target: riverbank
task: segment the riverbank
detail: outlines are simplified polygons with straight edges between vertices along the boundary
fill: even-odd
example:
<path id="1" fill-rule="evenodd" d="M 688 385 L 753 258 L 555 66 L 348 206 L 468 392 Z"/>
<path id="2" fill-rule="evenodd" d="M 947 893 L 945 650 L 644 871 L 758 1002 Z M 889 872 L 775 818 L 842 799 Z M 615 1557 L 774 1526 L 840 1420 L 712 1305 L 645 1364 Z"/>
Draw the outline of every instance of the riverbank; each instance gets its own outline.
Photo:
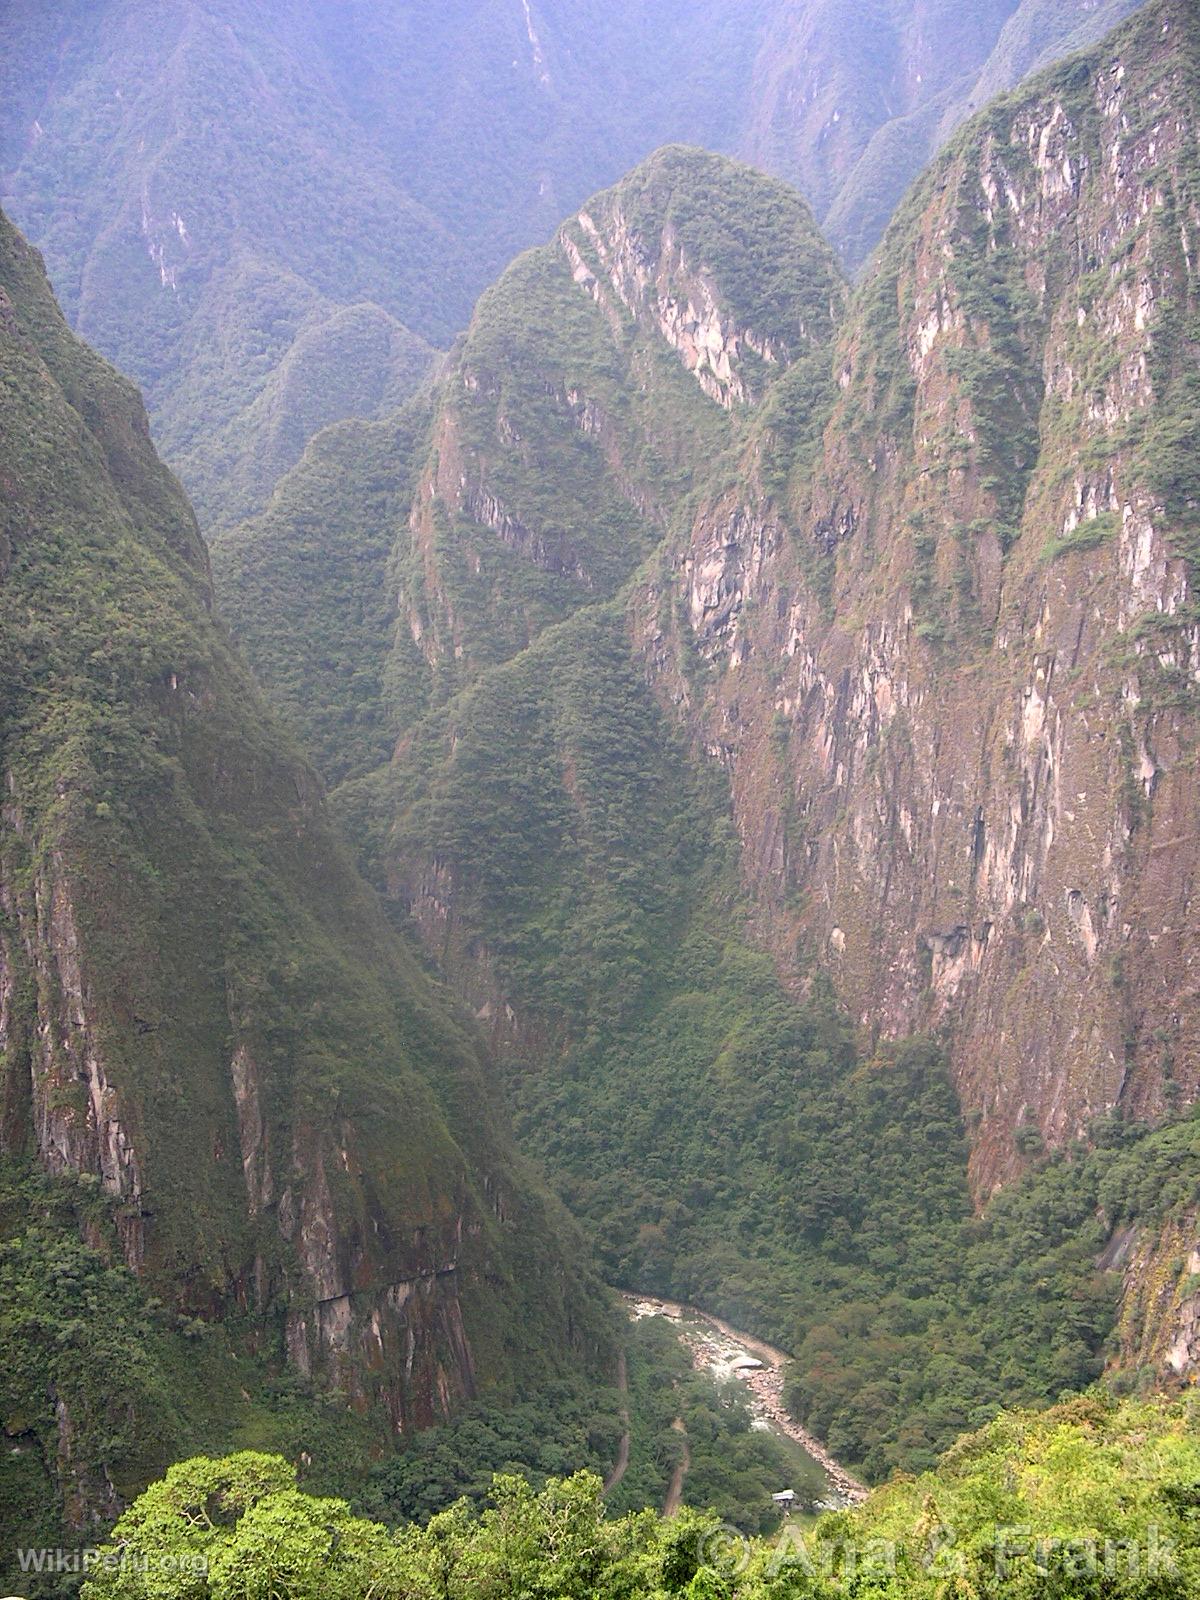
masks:
<path id="1" fill-rule="evenodd" d="M 700 1309 L 656 1297 L 621 1292 L 630 1317 L 661 1316 L 672 1322 L 690 1351 L 695 1366 L 710 1371 L 718 1382 L 734 1380 L 746 1389 L 748 1407 L 756 1420 L 794 1443 L 820 1468 L 828 1485 L 830 1502 L 855 1505 L 865 1499 L 869 1490 L 831 1455 L 825 1446 L 788 1412 L 783 1397 L 785 1369 L 790 1358 L 783 1352 Z"/>

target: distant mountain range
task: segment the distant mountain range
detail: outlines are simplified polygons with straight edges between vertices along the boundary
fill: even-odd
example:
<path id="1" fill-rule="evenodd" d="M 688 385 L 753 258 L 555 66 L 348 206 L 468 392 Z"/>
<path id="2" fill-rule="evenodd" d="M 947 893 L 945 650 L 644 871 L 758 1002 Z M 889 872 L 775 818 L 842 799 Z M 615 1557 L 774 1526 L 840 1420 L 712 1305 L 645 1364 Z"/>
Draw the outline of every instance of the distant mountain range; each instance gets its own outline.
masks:
<path id="1" fill-rule="evenodd" d="M 852 268 L 871 250 L 906 185 L 959 117 L 1035 65 L 1105 31 L 1134 1 L 959 0 L 802 0 L 617 0 L 600 7 L 587 0 L 262 0 L 71 0 L 6 9 L 0 79 L 0 199 L 44 256 L 70 321 L 144 388 L 159 443 L 211 529 L 254 512 L 315 430 L 345 415 L 382 416 L 397 406 L 467 320 L 474 298 L 518 250 L 547 239 L 563 214 L 663 143 L 678 140 L 736 154 L 798 185 Z"/>

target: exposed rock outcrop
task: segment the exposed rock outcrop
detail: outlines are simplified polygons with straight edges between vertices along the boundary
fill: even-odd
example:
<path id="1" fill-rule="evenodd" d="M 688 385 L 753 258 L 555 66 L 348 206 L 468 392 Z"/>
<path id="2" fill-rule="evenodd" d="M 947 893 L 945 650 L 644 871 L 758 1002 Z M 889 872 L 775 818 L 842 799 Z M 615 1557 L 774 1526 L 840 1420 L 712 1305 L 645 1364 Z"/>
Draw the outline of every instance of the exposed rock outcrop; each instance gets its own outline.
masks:
<path id="1" fill-rule="evenodd" d="M 1120 1337 L 1120 1365 L 1129 1370 L 1141 1370 L 1160 1380 L 1193 1377 L 1200 1369 L 1200 1244 L 1195 1213 L 1172 1217 L 1161 1232 L 1133 1229 L 1116 1241 L 1117 1251 L 1110 1247 L 1110 1263 L 1124 1273 Z"/>
<path id="2" fill-rule="evenodd" d="M 430 461 L 413 497 L 409 550 L 393 569 L 403 650 L 415 644 L 440 694 L 524 648 L 546 625 L 616 592 L 668 531 L 679 504 L 731 436 L 731 423 L 702 398 L 732 413 L 760 401 L 791 362 L 825 345 L 845 295 L 840 273 L 800 197 L 777 182 L 701 151 L 667 146 L 565 223 L 551 245 L 520 257 L 480 304 L 442 387 Z M 770 219 L 770 230 L 745 226 L 746 210 Z"/>
<path id="3" fill-rule="evenodd" d="M 981 1204 L 1033 1156 L 1086 1135 L 1094 1118 L 1116 1108 L 1133 1116 L 1167 1117 L 1193 1099 L 1200 1079 L 1192 889 L 1199 831 L 1191 769 L 1200 636 L 1191 610 L 1198 484 L 1188 456 L 1196 431 L 1195 0 L 1156 0 L 1098 51 L 1039 80 L 967 126 L 901 210 L 871 275 L 843 313 L 843 287 L 805 209 L 776 185 L 697 152 L 666 150 L 562 226 L 552 247 L 523 256 L 481 304 L 438 398 L 433 447 L 390 569 L 397 605 L 395 681 L 420 682 L 392 767 L 349 800 L 381 879 L 516 1067 L 552 1075 L 570 1052 L 531 1020 L 550 968 L 563 979 L 547 1009 L 565 1030 L 596 994 L 563 1006 L 573 974 L 560 974 L 563 948 L 619 949 L 624 972 L 652 969 L 646 909 L 659 910 L 652 873 L 639 879 L 620 857 L 628 813 L 592 851 L 581 765 L 595 751 L 588 685 L 539 694 L 541 675 L 569 676 L 585 655 L 571 628 L 601 614 L 625 618 L 637 657 L 637 693 L 649 682 L 707 782 L 718 763 L 729 780 L 752 936 L 797 991 L 827 973 L 869 1048 L 879 1040 L 931 1032 L 946 1045 L 971 1138 L 974 1195 Z M 645 751 L 608 748 L 606 775 L 633 794 L 655 768 Z M 622 683 L 604 710 L 632 720 L 636 696 Z M 498 785 L 497 805 L 475 806 L 481 788 Z M 578 1116 L 569 1088 L 553 1115 Z M 723 862 L 724 833 L 714 830 L 711 855 Z"/>
<path id="4" fill-rule="evenodd" d="M 644 652 L 704 746 L 727 764 L 762 931 L 787 969 L 797 949 L 820 956 L 868 1037 L 935 1029 L 949 1039 L 962 1101 L 975 1126 L 973 1172 L 981 1195 L 1018 1167 L 1018 1129 L 1058 1146 L 1113 1106 L 1155 1117 L 1194 1097 L 1200 1078 L 1200 1022 L 1193 898 L 1200 824 L 1191 774 L 1200 638 L 1191 610 L 1190 514 L 1171 486 L 1168 435 L 1191 417 L 1179 375 L 1194 356 L 1183 323 L 1196 293 L 1194 6 L 1152 5 L 1089 62 L 1061 69 L 975 123 L 919 186 L 843 334 L 837 359 L 838 397 L 815 467 L 781 496 L 762 487 L 759 441 L 747 452 L 745 481 L 703 508 L 666 581 L 682 597 L 686 631 L 715 676 L 699 695 L 679 676 L 680 636 L 656 586 L 637 605 Z"/>
<path id="5" fill-rule="evenodd" d="M 727 408 L 755 397 L 744 369 L 744 351 L 775 367 L 782 357 L 768 340 L 741 326 L 723 305 L 720 291 L 709 275 L 691 264 L 669 221 L 658 240 L 640 238 L 617 202 L 600 227 L 586 208 L 558 236 L 575 282 L 588 291 L 610 322 L 619 328 L 622 320 L 614 300 L 632 318 L 649 322 L 679 357 L 707 395 Z M 597 262 L 598 271 L 589 266 L 588 255 Z"/>

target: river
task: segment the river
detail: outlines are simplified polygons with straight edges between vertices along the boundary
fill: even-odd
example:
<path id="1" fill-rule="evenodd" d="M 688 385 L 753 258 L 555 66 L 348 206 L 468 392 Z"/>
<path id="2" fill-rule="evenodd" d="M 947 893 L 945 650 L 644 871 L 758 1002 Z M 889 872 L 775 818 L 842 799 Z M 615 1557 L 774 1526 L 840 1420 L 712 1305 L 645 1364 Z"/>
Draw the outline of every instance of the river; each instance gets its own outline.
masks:
<path id="1" fill-rule="evenodd" d="M 784 1375 L 789 1358 L 785 1353 L 699 1309 L 651 1296 L 624 1293 L 622 1297 L 631 1318 L 661 1317 L 669 1321 L 688 1350 L 697 1369 L 710 1373 L 716 1383 L 735 1382 L 742 1388 L 755 1425 L 769 1430 L 787 1446 L 798 1480 L 787 1487 L 795 1489 L 798 1505 L 830 1507 L 862 1502 L 868 1490 L 835 1460 L 816 1438 L 789 1414 L 783 1399 Z"/>

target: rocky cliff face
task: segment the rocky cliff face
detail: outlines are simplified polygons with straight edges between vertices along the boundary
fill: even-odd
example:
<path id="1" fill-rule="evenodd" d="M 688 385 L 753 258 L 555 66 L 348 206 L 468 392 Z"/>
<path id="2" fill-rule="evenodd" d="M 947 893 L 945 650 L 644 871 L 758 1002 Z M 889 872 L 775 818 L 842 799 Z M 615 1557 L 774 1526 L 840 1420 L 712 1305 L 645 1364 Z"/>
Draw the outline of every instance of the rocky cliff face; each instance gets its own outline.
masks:
<path id="1" fill-rule="evenodd" d="M 1130 22 L 1100 54 L 1058 71 L 974 123 L 912 195 L 839 338 L 828 411 L 767 407 L 741 447 L 740 481 L 711 492 L 663 575 L 634 590 L 634 624 L 650 667 L 703 750 L 727 768 L 760 935 L 799 982 L 817 957 L 868 1039 L 931 1031 L 945 1037 L 972 1136 L 972 1176 L 981 1198 L 1020 1168 L 1030 1153 L 1067 1144 L 1110 1109 L 1157 1120 L 1191 1102 L 1200 1073 L 1193 923 L 1197 635 L 1191 600 L 1195 483 L 1183 440 L 1194 437 L 1196 80 L 1194 7 L 1159 4 Z M 610 296 L 635 316 L 656 305 L 660 333 L 714 400 L 731 401 L 717 374 L 728 339 L 688 296 L 691 341 L 679 340 L 669 249 L 650 257 L 628 250 L 617 209 L 602 233 L 590 212 L 563 232 L 567 245 L 590 238 L 598 265 L 573 264 L 574 281 L 603 307 Z"/>
<path id="2" fill-rule="evenodd" d="M 798 184 L 813 204 L 823 228 L 851 268 L 866 262 L 907 187 L 964 119 L 1037 69 L 1097 41 L 1135 8 L 1139 0 L 985 0 L 968 8 L 939 0 L 849 8 L 838 0 L 811 0 L 808 4 L 779 6 L 769 18 L 755 59 L 745 127 L 737 152 Z"/>
<path id="3" fill-rule="evenodd" d="M 1175 1379 L 1190 1378 L 1200 1367 L 1200 1251 L 1197 1247 L 1197 1218 L 1193 1211 L 1172 1218 L 1161 1231 L 1123 1229 L 1110 1244 L 1106 1262 L 1123 1273 L 1122 1315 L 1119 1327 L 1119 1357 L 1121 1366 Z"/>
<path id="4" fill-rule="evenodd" d="M 263 1340 L 279 1336 L 298 1370 L 384 1412 L 397 1430 L 430 1423 L 476 1392 L 505 1389 L 530 1369 L 605 1358 L 608 1316 L 558 1233 L 559 1217 L 510 1150 L 477 1040 L 404 943 L 391 932 L 329 825 L 321 784 L 276 727 L 212 613 L 206 557 L 186 501 L 153 453 L 137 394 L 65 329 L 34 253 L 0 220 L 0 358 L 3 362 L 0 687 L 0 1156 L 99 1184 L 126 1263 L 152 1291 L 197 1318 L 245 1317 Z"/>
<path id="5" fill-rule="evenodd" d="M 1194 1096 L 1199 1072 L 1192 902 L 1197 822 L 1192 772 L 1198 639 L 1191 598 L 1195 493 L 1182 439 L 1193 436 L 1196 201 L 1196 11 L 1191 4 L 1157 4 L 1136 18 L 1097 56 L 1056 72 L 975 122 L 911 195 L 843 332 L 836 359 L 837 399 L 811 469 L 794 473 L 787 494 L 768 492 L 757 467 L 766 436 L 746 451 L 746 483 L 712 496 L 675 556 L 669 585 L 685 607 L 673 644 L 655 588 L 642 599 L 644 648 L 668 691 L 729 770 L 762 930 L 786 967 L 798 949 L 818 952 L 866 1034 L 945 1033 L 974 1137 L 973 1172 L 981 1195 L 1015 1170 L 1023 1149 L 1066 1143 L 1109 1107 L 1160 1117 Z M 696 694 L 671 666 L 684 632 L 713 673 Z"/>
<path id="6" fill-rule="evenodd" d="M 719 279 L 661 205 L 637 210 L 626 187 L 583 209 L 538 264 L 561 310 L 605 354 L 634 332 L 668 350 L 709 399 L 739 414 L 723 435 L 738 461 L 709 493 L 664 574 L 634 588 L 636 624 L 648 662 L 702 748 L 727 767 L 760 929 L 787 971 L 825 965 L 866 1037 L 944 1032 L 973 1134 L 973 1174 L 981 1196 L 1021 1166 L 1021 1152 L 1069 1143 L 1112 1106 L 1158 1118 L 1193 1098 L 1198 1069 L 1190 932 L 1194 635 L 1189 606 L 1190 489 L 1178 471 L 1179 432 L 1188 428 L 1195 115 L 1188 8 L 1156 8 L 1129 23 L 1102 55 L 1067 67 L 975 122 L 911 196 L 841 333 L 827 399 L 812 399 L 811 353 L 826 341 L 840 298 L 832 282 L 766 327 L 747 305 L 744 284 L 764 281 L 763 259 Z M 452 594 L 440 619 L 428 597 L 452 591 L 433 554 L 438 541 L 476 565 L 475 616 L 493 651 L 512 595 L 485 567 L 497 545 L 571 590 L 564 612 L 613 590 L 625 563 L 593 571 L 603 496 L 622 498 L 646 531 L 623 551 L 631 563 L 670 522 L 669 479 L 643 473 L 612 419 L 628 415 L 631 365 L 609 366 L 607 389 L 551 365 L 539 315 L 517 361 L 496 360 L 509 295 L 530 307 L 532 258 L 481 311 L 438 425 L 434 464 L 413 514 L 427 608 L 409 612 L 409 633 L 430 660 L 474 652 Z M 548 426 L 583 433 L 592 476 L 580 491 L 547 452 Z M 582 532 L 555 546 L 525 497 L 554 473 L 556 536 L 570 514 Z M 521 417 L 501 394 L 514 369 L 537 371 L 541 411 Z M 575 288 L 602 314 L 593 323 L 562 293 L 562 258 Z M 501 650 L 507 656 L 533 635 L 528 625 Z"/>
<path id="7" fill-rule="evenodd" d="M 730 414 L 763 395 L 787 364 L 825 343 L 843 300 L 842 278 L 801 199 L 785 186 L 700 150 L 669 147 L 570 219 L 550 245 L 522 256 L 481 302 L 442 388 L 430 459 L 410 510 L 411 548 L 398 563 L 398 658 L 422 658 L 428 694 L 440 699 L 484 667 L 514 656 L 548 625 L 615 593 L 663 538 L 691 486 L 734 436 Z M 397 658 L 391 677 L 410 683 Z"/>

